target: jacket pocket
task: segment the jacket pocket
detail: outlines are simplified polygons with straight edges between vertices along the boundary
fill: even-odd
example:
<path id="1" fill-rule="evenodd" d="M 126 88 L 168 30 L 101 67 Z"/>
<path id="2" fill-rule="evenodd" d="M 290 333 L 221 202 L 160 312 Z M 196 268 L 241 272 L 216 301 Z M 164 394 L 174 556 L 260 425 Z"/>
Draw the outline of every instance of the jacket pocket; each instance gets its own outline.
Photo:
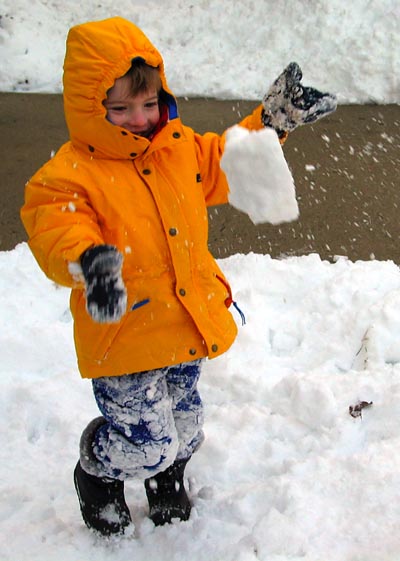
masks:
<path id="1" fill-rule="evenodd" d="M 117 323 L 98 323 L 93 320 L 87 311 L 86 306 L 86 299 L 83 291 L 79 291 L 82 293 L 77 297 L 75 303 L 71 297 L 71 309 L 74 320 L 74 336 L 76 349 L 78 355 L 94 361 L 100 361 L 105 360 L 110 349 L 119 333 L 124 327 L 128 314 L 128 310 Z"/>

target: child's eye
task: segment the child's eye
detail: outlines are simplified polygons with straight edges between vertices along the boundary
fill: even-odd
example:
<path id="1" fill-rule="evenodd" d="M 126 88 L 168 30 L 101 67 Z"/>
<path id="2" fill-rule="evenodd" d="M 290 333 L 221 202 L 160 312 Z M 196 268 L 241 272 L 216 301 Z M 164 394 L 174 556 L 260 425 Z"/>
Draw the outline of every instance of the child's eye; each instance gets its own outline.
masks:
<path id="1" fill-rule="evenodd" d="M 126 108 L 125 106 L 113 106 L 115 107 L 112 107 L 108 110 L 119 112 L 121 112 L 127 109 Z"/>
<path id="2" fill-rule="evenodd" d="M 154 107 L 158 105 L 158 101 L 153 101 L 155 102 L 149 102 L 145 104 L 145 107 L 150 108 Z"/>

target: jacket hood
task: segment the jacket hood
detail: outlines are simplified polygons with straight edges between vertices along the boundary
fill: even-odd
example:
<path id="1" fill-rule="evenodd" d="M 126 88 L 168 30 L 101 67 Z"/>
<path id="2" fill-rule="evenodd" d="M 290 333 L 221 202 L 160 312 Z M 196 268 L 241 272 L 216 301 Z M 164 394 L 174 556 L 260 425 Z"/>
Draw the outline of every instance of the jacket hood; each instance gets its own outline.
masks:
<path id="1" fill-rule="evenodd" d="M 106 117 L 106 110 L 103 105 L 107 92 L 114 84 L 116 79 L 122 76 L 130 69 L 133 59 L 140 57 L 149 65 L 159 69 L 163 89 L 168 100 L 169 120 L 177 117 L 176 102 L 166 83 L 163 60 L 160 54 L 143 32 L 131 22 L 120 17 L 115 17 L 100 21 L 84 23 L 71 28 L 67 38 L 63 80 L 65 117 L 72 143 L 96 158 L 131 159 L 145 151 L 149 145 L 149 140 L 132 134 L 121 127 L 111 124 Z"/>

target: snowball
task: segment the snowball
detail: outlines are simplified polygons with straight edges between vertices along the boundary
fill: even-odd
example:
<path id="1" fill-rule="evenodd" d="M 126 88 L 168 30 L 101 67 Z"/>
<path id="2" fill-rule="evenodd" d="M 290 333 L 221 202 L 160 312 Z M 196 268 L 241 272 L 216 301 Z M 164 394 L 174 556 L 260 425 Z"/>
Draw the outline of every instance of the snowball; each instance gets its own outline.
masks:
<path id="1" fill-rule="evenodd" d="M 291 221 L 297 219 L 299 214 L 293 179 L 284 156 L 277 134 L 273 129 L 265 128 L 258 131 L 250 131 L 238 125 L 227 130 L 225 150 L 221 162 L 221 166 L 227 177 L 230 188 L 229 201 L 232 206 L 248 214 L 254 224 L 267 222 L 274 224 Z"/>

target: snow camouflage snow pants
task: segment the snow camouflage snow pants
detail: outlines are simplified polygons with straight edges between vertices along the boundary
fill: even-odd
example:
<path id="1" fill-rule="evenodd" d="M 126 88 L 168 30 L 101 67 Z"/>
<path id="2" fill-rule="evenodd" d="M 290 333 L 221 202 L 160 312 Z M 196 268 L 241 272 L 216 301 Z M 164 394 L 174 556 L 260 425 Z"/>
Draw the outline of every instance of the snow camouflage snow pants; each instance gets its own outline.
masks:
<path id="1" fill-rule="evenodd" d="M 92 380 L 94 395 L 98 406 L 103 416 L 93 420 L 82 434 L 80 445 L 80 462 L 85 471 L 95 476 L 123 480 L 134 477 L 142 479 L 150 477 L 166 469 L 177 459 L 188 459 L 200 446 L 204 438 L 202 430 L 203 420 L 203 407 L 197 387 L 202 359 L 165 368 L 127 375 L 112 377 L 104 377 Z"/>

